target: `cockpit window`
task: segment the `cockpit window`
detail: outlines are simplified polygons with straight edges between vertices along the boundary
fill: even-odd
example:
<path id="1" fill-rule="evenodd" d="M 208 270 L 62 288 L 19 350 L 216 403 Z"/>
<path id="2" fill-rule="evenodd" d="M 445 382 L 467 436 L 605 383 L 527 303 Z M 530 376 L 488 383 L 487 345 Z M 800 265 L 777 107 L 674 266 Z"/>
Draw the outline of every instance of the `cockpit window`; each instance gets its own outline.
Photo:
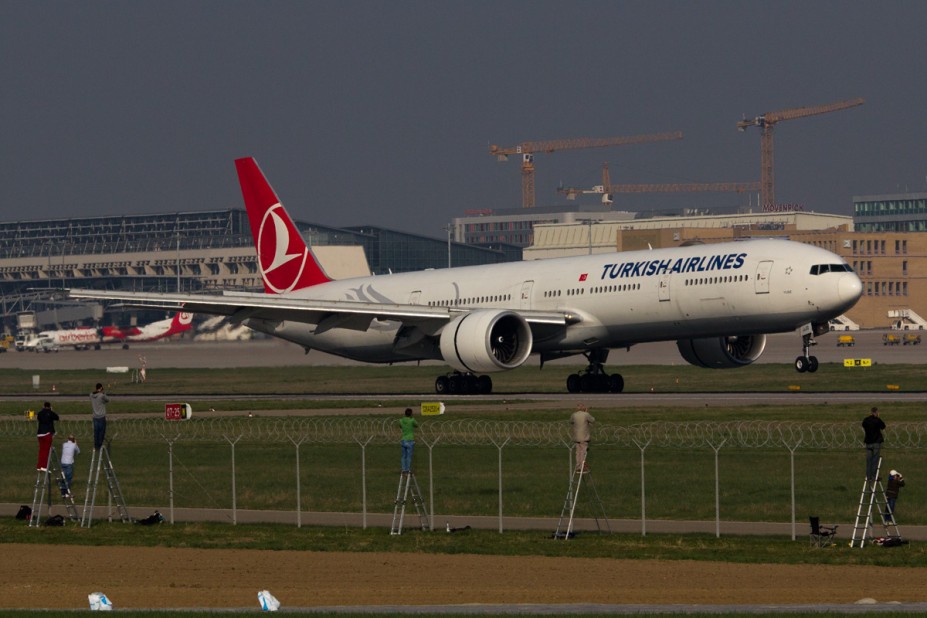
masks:
<path id="1" fill-rule="evenodd" d="M 830 272 L 853 272 L 852 268 L 847 264 L 821 264 L 812 266 L 810 272 L 811 275 L 818 275 Z"/>

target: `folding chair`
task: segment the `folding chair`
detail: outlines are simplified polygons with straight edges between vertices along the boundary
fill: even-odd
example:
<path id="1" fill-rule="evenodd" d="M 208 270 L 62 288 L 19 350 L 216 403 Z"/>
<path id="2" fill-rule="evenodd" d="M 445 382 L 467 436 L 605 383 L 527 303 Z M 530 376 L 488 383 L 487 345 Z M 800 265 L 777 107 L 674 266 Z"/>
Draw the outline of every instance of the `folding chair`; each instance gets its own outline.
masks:
<path id="1" fill-rule="evenodd" d="M 815 516 L 810 516 L 809 519 L 811 531 L 809 537 L 810 545 L 814 547 L 827 547 L 835 544 L 835 537 L 838 526 L 836 525 L 830 527 L 820 525 L 820 518 Z"/>

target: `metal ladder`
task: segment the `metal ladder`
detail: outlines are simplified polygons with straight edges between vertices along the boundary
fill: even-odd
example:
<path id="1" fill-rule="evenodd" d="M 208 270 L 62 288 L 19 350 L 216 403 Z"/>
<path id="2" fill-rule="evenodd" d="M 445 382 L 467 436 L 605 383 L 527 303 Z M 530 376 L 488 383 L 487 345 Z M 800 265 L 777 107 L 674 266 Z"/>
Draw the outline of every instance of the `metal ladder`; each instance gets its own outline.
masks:
<path id="1" fill-rule="evenodd" d="M 36 527 L 41 525 L 41 510 L 48 491 L 48 505 L 50 511 L 51 505 L 51 479 L 54 479 L 62 495 L 62 502 L 65 506 L 69 518 L 75 522 L 79 519 L 76 506 L 71 493 L 68 488 L 55 448 L 51 446 L 49 453 L 46 471 L 37 470 L 32 509 L 32 514 L 29 521 L 29 527 Z"/>
<path id="2" fill-rule="evenodd" d="M 569 485 L 554 538 L 559 539 L 568 539 L 574 536 L 573 527 L 575 513 L 583 480 L 588 484 L 589 490 L 588 496 L 593 508 L 593 514 L 598 532 L 602 532 L 602 523 L 604 522 L 606 532 L 611 533 L 610 525 L 601 500 L 585 459 L 581 465 L 573 469 Z M 566 520 L 566 525 L 564 528 L 564 520 Z"/>
<path id="3" fill-rule="evenodd" d="M 111 461 L 107 444 L 98 449 L 94 449 L 92 453 L 87 490 L 81 521 L 81 527 L 88 527 L 92 526 L 93 511 L 101 468 L 104 472 L 104 477 L 110 497 L 115 504 L 123 523 L 129 523 L 133 520 L 128 513 L 127 507 L 114 469 Z"/>
<path id="4" fill-rule="evenodd" d="M 886 536 L 900 538 L 900 534 L 893 513 L 887 513 L 887 499 L 880 478 L 880 473 L 882 460 L 880 457 L 876 471 L 876 478 L 872 480 L 866 479 L 863 484 L 850 547 L 864 547 L 867 537 L 871 536 L 873 510 L 875 509 L 882 523 Z"/>
<path id="5" fill-rule="evenodd" d="M 430 518 L 414 473 L 410 471 L 401 473 L 398 485 L 390 534 L 395 535 L 401 535 L 403 528 L 403 523 L 407 504 L 410 498 L 415 508 L 419 518 L 420 530 L 430 530 Z"/>

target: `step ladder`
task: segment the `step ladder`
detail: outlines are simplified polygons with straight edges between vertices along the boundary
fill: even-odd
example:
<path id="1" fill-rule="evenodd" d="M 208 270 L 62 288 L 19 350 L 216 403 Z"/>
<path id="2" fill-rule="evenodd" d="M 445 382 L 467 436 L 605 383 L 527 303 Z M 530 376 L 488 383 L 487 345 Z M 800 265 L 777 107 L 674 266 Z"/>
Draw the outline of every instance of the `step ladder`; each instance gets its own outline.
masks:
<path id="1" fill-rule="evenodd" d="M 420 530 L 430 530 L 430 518 L 414 473 L 410 472 L 402 472 L 399 479 L 390 534 L 395 535 L 402 534 L 404 518 L 407 505 L 410 499 L 418 515 Z"/>
<path id="2" fill-rule="evenodd" d="M 882 460 L 880 457 L 876 471 L 876 478 L 872 480 L 868 479 L 864 480 L 857 512 L 853 533 L 850 544 L 851 547 L 864 547 L 866 540 L 872 536 L 872 521 L 874 512 L 881 523 L 884 532 L 883 536 L 894 538 L 901 538 L 893 512 L 887 512 L 887 500 L 881 480 L 880 473 Z"/>
<path id="3" fill-rule="evenodd" d="M 104 473 L 104 478 L 109 495 L 117 510 L 123 523 L 130 523 L 132 519 L 129 514 L 116 474 L 111 461 L 107 444 L 98 449 L 93 449 L 92 454 L 86 496 L 81 521 L 81 527 L 88 527 L 92 526 L 93 512 L 101 469 Z"/>
<path id="4" fill-rule="evenodd" d="M 66 479 L 60 465 L 60 461 L 53 445 L 50 449 L 46 470 L 37 470 L 32 509 L 32 514 L 29 521 L 29 527 L 36 527 L 42 524 L 41 513 L 42 507 L 46 500 L 46 491 L 48 507 L 50 511 L 52 500 L 51 496 L 52 490 L 51 486 L 54 481 L 60 491 L 69 519 L 76 522 L 79 518 L 77 508 L 74 502 L 72 494 L 68 488 Z"/>
<path id="5" fill-rule="evenodd" d="M 601 500 L 586 461 L 584 460 L 581 465 L 573 470 L 558 524 L 557 529 L 553 536 L 556 539 L 568 539 L 574 536 L 573 525 L 581 488 L 584 483 L 588 485 L 587 500 L 592 508 L 592 515 L 594 519 L 599 533 L 603 533 L 603 522 L 607 533 L 611 533 L 610 525 Z"/>

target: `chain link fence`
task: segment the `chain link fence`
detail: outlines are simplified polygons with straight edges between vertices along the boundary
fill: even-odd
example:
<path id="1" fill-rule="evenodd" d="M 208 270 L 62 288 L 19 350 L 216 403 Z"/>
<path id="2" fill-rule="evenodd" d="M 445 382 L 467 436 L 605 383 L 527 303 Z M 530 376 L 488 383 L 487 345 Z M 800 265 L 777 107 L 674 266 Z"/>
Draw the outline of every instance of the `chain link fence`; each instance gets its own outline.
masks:
<path id="1" fill-rule="evenodd" d="M 399 427 L 397 418 L 317 417 L 204 417 L 172 423 L 156 417 L 110 420 L 108 432 L 122 488 L 131 504 L 171 507 L 226 509 L 235 524 L 238 510 L 292 510 L 299 526 L 303 511 L 360 513 L 365 527 L 368 513 L 392 512 L 399 469 Z M 791 522 L 794 533 L 797 516 L 801 511 L 853 521 L 864 472 L 861 424 L 779 421 L 675 421 L 622 425 L 596 423 L 590 460 L 609 517 L 640 520 L 644 532 L 647 518 L 715 521 L 718 532 L 721 520 Z M 423 419 L 416 433 L 416 466 L 433 514 L 498 517 L 501 532 L 503 517 L 555 517 L 561 511 L 572 465 L 572 443 L 569 422 L 509 421 L 440 418 Z M 927 499 L 915 480 L 927 476 L 922 449 L 927 448 L 927 422 L 892 422 L 885 432 L 887 465 L 904 470 L 909 483 L 900 500 L 901 522 L 927 523 Z M 35 456 L 35 423 L 19 418 L 0 419 L 0 470 L 28 469 Z M 10 482 L 0 489 L 0 502 L 24 502 L 32 493 L 32 474 L 9 474 Z M 88 451 L 93 431 L 89 420 L 60 420 L 57 438 L 73 433 Z"/>

